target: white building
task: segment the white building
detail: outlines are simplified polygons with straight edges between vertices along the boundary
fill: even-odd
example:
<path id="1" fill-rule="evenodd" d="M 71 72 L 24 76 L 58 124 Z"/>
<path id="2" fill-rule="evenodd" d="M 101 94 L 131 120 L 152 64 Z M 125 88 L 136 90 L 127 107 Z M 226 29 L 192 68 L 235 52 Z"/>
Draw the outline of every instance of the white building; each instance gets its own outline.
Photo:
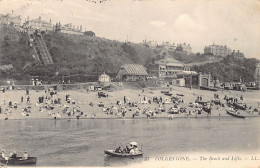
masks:
<path id="1" fill-rule="evenodd" d="M 0 14 L 0 23 L 3 24 L 12 25 L 16 27 L 21 26 L 21 20 L 20 15 L 18 16 L 13 16 L 12 14 L 8 14 L 4 15 Z"/>
<path id="2" fill-rule="evenodd" d="M 71 24 L 72 23 L 68 24 L 62 25 L 59 23 L 57 23 L 55 29 L 55 31 L 66 34 L 72 34 L 79 35 L 83 35 L 82 28 L 82 26 L 75 28 L 76 27 Z"/>
<path id="3" fill-rule="evenodd" d="M 111 81 L 110 76 L 109 77 L 106 73 L 105 75 L 105 72 L 99 76 L 98 80 L 101 85 L 105 86 L 109 86 Z"/>
<path id="4" fill-rule="evenodd" d="M 213 42 L 213 45 L 205 46 L 204 50 L 204 54 L 211 54 L 215 56 L 222 56 L 224 57 L 228 55 L 231 55 L 231 49 L 226 46 L 225 44 L 225 46 L 219 45 L 215 45 Z"/>
<path id="5" fill-rule="evenodd" d="M 42 31 L 52 31 L 53 29 L 53 25 L 52 27 L 51 19 L 49 22 L 41 19 L 41 17 L 40 17 L 36 19 L 29 20 L 29 17 L 28 20 L 24 23 L 24 27 L 29 28 L 27 29 L 37 30 L 35 29 Z"/>

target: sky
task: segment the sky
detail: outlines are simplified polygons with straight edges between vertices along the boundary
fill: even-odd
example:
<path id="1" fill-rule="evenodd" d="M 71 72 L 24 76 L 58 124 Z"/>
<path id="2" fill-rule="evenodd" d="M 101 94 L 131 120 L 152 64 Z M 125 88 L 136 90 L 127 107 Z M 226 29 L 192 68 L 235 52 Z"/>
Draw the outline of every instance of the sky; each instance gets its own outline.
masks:
<path id="1" fill-rule="evenodd" d="M 13 11 L 15 15 L 21 15 L 23 22 L 28 16 L 32 19 L 40 17 L 47 21 L 52 20 L 52 23 L 61 22 L 61 24 L 71 23 L 77 26 L 81 25 L 88 30 L 94 31 L 97 36 L 113 40 L 127 41 L 138 43 L 142 42 L 144 39 L 154 41 L 161 43 L 167 41 L 171 43 L 186 43 L 192 45 L 192 52 L 196 53 L 199 52 L 203 53 L 204 47 L 211 44 L 226 45 L 233 50 L 239 50 L 244 53 L 246 57 L 260 59 L 260 0 L 165 0 L 108 0 L 100 2 L 100 0 L 93 0 L 93 3 L 89 0 L 0 0 L 0 13 L 5 14 Z"/>

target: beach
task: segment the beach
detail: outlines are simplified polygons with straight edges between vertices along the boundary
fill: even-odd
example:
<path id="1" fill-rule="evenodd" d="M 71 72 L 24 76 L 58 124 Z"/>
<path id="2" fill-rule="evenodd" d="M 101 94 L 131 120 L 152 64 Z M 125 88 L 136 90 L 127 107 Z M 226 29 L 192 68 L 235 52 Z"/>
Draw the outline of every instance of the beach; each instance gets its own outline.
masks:
<path id="1" fill-rule="evenodd" d="M 143 118 L 162 118 L 195 117 L 214 117 L 229 116 L 226 112 L 230 107 L 220 107 L 216 105 L 212 106 L 211 114 L 209 114 L 204 111 L 200 114 L 197 113 L 195 107 L 190 107 L 190 103 L 194 103 L 197 97 L 201 96 L 203 101 L 210 101 L 214 99 L 214 94 L 218 94 L 219 98 L 222 103 L 225 103 L 224 96 L 240 98 L 243 94 L 243 102 L 253 109 L 257 107 L 260 100 L 258 99 L 259 91 L 246 91 L 248 92 L 230 91 L 224 90 L 215 92 L 204 90 L 184 88 L 185 87 L 165 87 L 163 88 L 154 88 L 136 89 L 122 88 L 111 91 L 102 91 L 107 97 L 98 97 L 98 91 L 89 91 L 84 89 L 74 90 L 65 90 L 57 92 L 53 97 L 49 96 L 50 91 L 38 90 L 29 90 L 29 95 L 26 95 L 26 90 L 8 90 L 4 93 L 0 93 L 0 103 L 2 110 L 0 117 L 1 120 L 6 119 L 35 119 L 48 118 L 52 119 L 56 116 L 57 119 L 76 119 L 78 115 L 80 119 L 95 118 L 132 118 L 136 119 Z M 173 96 L 178 97 L 184 101 L 178 104 L 178 108 L 186 108 L 186 112 L 169 115 L 168 110 L 175 105 L 171 101 L 171 97 L 165 95 L 160 91 L 168 91 Z M 159 107 L 159 103 L 153 102 L 153 97 L 161 98 L 164 105 L 160 105 L 164 107 L 165 111 L 166 112 L 156 113 L 155 112 Z M 239 110 L 239 113 L 247 117 L 256 116 L 260 116 L 257 112 L 249 113 L 245 111 Z M 17 101 L 17 108 L 9 108 L 9 102 L 12 101 L 12 105 Z M 29 107 L 29 115 L 25 115 L 22 109 Z M 44 103 L 37 103 L 39 97 L 44 97 Z M 50 101 L 60 99 L 60 103 L 56 104 Z M 75 111 L 74 115 L 68 115 L 68 111 Z M 48 104 L 52 106 L 52 110 L 45 108 Z M 66 95 L 69 95 L 70 102 L 66 102 Z M 128 102 L 136 104 L 134 107 L 129 106 Z M 139 115 L 134 115 L 138 107 Z M 27 103 L 27 97 L 30 96 L 30 103 Z M 119 113 L 121 108 L 126 114 Z M 104 106 L 100 107 L 99 104 L 101 101 Z M 111 108 L 112 110 L 105 111 L 106 108 Z M 154 113 L 151 115 L 147 115 L 147 113 Z M 118 105 L 117 102 L 119 102 L 123 105 Z M 23 97 L 23 102 L 21 102 L 21 97 Z"/>

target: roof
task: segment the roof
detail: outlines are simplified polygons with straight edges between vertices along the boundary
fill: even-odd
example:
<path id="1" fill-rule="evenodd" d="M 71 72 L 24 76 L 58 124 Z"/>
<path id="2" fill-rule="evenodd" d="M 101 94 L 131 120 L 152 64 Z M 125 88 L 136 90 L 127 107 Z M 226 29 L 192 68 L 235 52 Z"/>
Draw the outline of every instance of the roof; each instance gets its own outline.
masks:
<path id="1" fill-rule="evenodd" d="M 105 74 L 105 72 L 98 77 L 109 77 L 109 75 Z"/>
<path id="2" fill-rule="evenodd" d="M 118 75 L 148 75 L 148 74 L 145 69 L 143 65 L 133 64 L 126 64 L 122 66 L 121 66 L 119 70 Z"/>
<path id="3" fill-rule="evenodd" d="M 182 71 L 177 73 L 180 75 L 195 75 L 199 74 L 195 71 Z"/>
<path id="4" fill-rule="evenodd" d="M 51 26 L 51 23 L 44 20 L 42 20 L 39 18 L 35 19 L 30 20 L 30 22 L 36 22 L 41 23 L 50 24 Z"/>
<path id="5" fill-rule="evenodd" d="M 14 68 L 12 64 L 7 64 L 9 65 L 4 65 L 0 66 L 0 71 L 6 71 L 10 70 Z"/>
<path id="6" fill-rule="evenodd" d="M 9 14 L 5 14 L 7 15 L 0 14 L 0 18 L 4 19 L 3 18 L 13 19 L 17 18 L 21 20 L 20 16 L 12 16 Z"/>
<path id="7" fill-rule="evenodd" d="M 173 58 L 166 58 L 162 60 L 155 61 L 155 64 L 164 64 L 172 66 L 183 66 L 185 65 L 181 62 Z"/>

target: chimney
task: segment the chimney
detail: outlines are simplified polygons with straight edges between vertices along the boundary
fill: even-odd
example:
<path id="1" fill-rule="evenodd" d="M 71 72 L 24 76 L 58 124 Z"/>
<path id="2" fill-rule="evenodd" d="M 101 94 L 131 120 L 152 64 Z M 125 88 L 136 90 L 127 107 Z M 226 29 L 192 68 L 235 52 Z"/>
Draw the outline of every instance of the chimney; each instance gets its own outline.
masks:
<path id="1" fill-rule="evenodd" d="M 80 27 L 80 31 L 82 31 L 82 24 Z"/>
<path id="2" fill-rule="evenodd" d="M 39 16 L 39 20 L 41 20 L 41 16 Z"/>
<path id="3" fill-rule="evenodd" d="M 239 49 L 238 52 L 239 54 Z"/>
<path id="4" fill-rule="evenodd" d="M 50 18 L 50 22 L 51 24 L 51 20 Z"/>
<path id="5" fill-rule="evenodd" d="M 69 25 L 70 29 L 72 27 L 72 23 L 70 23 Z"/>

